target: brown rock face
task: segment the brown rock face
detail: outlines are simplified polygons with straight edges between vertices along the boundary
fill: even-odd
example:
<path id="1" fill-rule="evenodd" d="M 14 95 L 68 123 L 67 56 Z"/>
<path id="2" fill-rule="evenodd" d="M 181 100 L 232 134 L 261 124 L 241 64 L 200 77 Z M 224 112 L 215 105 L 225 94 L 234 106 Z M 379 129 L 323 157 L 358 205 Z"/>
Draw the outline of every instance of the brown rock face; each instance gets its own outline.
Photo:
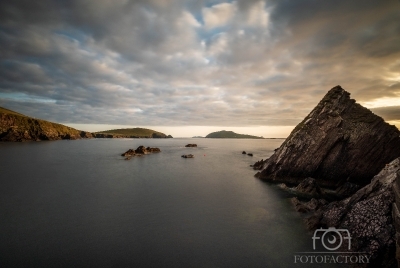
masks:
<path id="1" fill-rule="evenodd" d="M 342 185 L 346 182 L 354 183 L 360 185 L 366 185 L 385 165 L 400 155 L 400 131 L 395 127 L 388 124 L 380 117 L 376 115 L 350 98 L 350 94 L 340 87 L 340 86 L 333 87 L 304 120 L 296 127 L 285 141 L 265 163 L 262 172 L 256 175 L 262 180 L 297 184 L 308 176 L 314 178 L 320 186 L 334 188 Z"/>
<path id="2" fill-rule="evenodd" d="M 385 167 L 382 171 L 378 173 L 368 185 L 360 189 L 353 195 L 340 201 L 330 203 L 321 207 L 317 207 L 312 216 L 306 219 L 306 223 L 310 229 L 333 227 L 340 229 L 346 229 L 350 232 L 352 240 L 351 247 L 351 252 L 365 252 L 370 258 L 370 264 L 361 265 L 358 267 L 396 267 L 395 251 L 396 251 L 395 233 L 400 227 L 395 225 L 392 213 L 393 207 L 393 203 L 398 193 L 395 183 L 400 180 L 400 158 L 397 158 Z M 298 202 L 294 202 L 295 206 L 301 208 L 304 206 L 310 210 L 314 210 L 308 203 L 304 204 Z"/>

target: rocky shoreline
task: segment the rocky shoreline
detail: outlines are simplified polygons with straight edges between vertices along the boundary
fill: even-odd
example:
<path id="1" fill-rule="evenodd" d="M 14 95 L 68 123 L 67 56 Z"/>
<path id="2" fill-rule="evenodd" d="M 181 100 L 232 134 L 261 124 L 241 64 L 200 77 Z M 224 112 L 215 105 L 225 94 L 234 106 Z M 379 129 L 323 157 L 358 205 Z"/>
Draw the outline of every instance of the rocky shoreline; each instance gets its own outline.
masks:
<path id="1" fill-rule="evenodd" d="M 279 187 L 295 196 L 291 200 L 294 208 L 303 214 L 305 223 L 309 230 L 333 227 L 340 229 L 346 229 L 350 232 L 352 240 L 352 252 L 364 252 L 371 257 L 369 263 L 356 265 L 360 267 L 397 267 L 396 252 L 396 231 L 400 233 L 400 223 L 397 229 L 393 215 L 399 215 L 394 209 L 396 182 L 400 183 L 400 131 L 394 126 L 387 124 L 384 120 L 350 98 L 350 94 L 339 86 L 332 88 L 311 112 L 293 131 L 269 159 L 257 161 L 252 168 L 259 171 L 255 176 L 266 182 L 281 183 Z M 397 258 L 400 258 L 400 248 L 398 252 Z"/>

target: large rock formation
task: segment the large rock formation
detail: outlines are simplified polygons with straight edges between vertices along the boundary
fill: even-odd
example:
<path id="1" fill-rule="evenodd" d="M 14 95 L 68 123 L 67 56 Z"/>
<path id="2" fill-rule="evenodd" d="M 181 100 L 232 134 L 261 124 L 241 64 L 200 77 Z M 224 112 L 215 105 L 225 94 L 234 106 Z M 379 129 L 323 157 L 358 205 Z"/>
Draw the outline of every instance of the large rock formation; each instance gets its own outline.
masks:
<path id="1" fill-rule="evenodd" d="M 399 220 L 395 222 L 392 214 L 399 219 L 397 207 L 392 205 L 395 200 L 395 196 L 399 193 L 396 182 L 400 180 L 400 158 L 397 158 L 389 164 L 377 175 L 373 179 L 370 184 L 362 188 L 350 197 L 341 201 L 332 202 L 326 205 L 321 202 L 314 199 L 307 203 L 302 203 L 294 198 L 293 202 L 297 210 L 303 212 L 307 212 L 311 210 L 315 210 L 312 216 L 306 219 L 307 225 L 311 230 L 319 228 L 335 227 L 338 229 L 347 229 L 351 235 L 351 252 L 364 252 L 371 257 L 370 263 L 362 267 L 396 267 L 395 250 L 396 252 L 395 232 L 400 230 L 400 226 L 395 229 L 395 223 L 399 225 Z M 400 200 L 398 195 L 396 199 Z M 347 251 L 344 247 L 342 250 Z"/>
<path id="2" fill-rule="evenodd" d="M 321 187 L 337 188 L 347 182 L 364 186 L 388 163 L 400 155 L 400 131 L 394 126 L 388 124 L 380 117 L 350 99 L 350 94 L 340 87 L 340 86 L 333 87 L 304 120 L 296 127 L 285 141 L 264 164 L 264 168 L 261 173 L 255 174 L 262 180 L 297 184 L 308 176 L 314 178 Z"/>
<path id="3" fill-rule="evenodd" d="M 89 132 L 82 131 L 59 124 L 26 116 L 10 110 L 0 107 L 0 141 L 29 141 L 52 140 L 69 139 L 92 138 L 92 134 Z"/>

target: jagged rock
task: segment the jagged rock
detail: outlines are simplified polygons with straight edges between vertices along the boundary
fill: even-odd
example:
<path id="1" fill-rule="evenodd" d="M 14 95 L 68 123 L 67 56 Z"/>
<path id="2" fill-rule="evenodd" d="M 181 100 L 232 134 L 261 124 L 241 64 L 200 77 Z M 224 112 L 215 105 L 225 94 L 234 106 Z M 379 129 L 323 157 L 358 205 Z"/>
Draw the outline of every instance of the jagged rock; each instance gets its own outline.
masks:
<path id="1" fill-rule="evenodd" d="M 188 144 L 186 145 L 184 146 L 186 147 L 197 147 L 197 144 Z"/>
<path id="2" fill-rule="evenodd" d="M 268 159 L 265 160 L 261 159 L 261 160 L 256 162 L 255 164 L 251 165 L 252 166 L 254 170 L 263 170 L 261 169 L 265 166 L 264 165 Z"/>
<path id="3" fill-rule="evenodd" d="M 187 155 L 183 155 L 180 157 L 185 158 L 194 158 L 194 155 L 193 154 L 189 154 Z"/>
<path id="4" fill-rule="evenodd" d="M 326 95 L 304 120 L 294 129 L 290 135 L 273 155 L 267 160 L 261 173 L 256 174 L 260 179 L 275 182 L 285 182 L 295 184 L 308 177 L 315 178 L 321 187 L 337 188 L 346 182 L 354 183 L 363 186 L 367 184 L 385 165 L 400 155 L 400 131 L 394 126 L 389 125 L 381 118 L 355 102 L 346 91 L 339 86 L 335 86 Z"/>
<path id="5" fill-rule="evenodd" d="M 300 201 L 297 197 L 293 197 L 292 199 L 291 197 L 291 201 L 294 206 L 296 211 L 303 213 L 307 213 L 310 212 L 315 211 L 320 208 L 324 206 L 328 203 L 326 200 L 322 199 L 317 199 L 313 198 L 309 201 L 308 202 L 304 202 Z"/>
<path id="6" fill-rule="evenodd" d="M 335 191 L 336 195 L 340 197 L 347 197 L 353 194 L 362 187 L 359 186 L 359 185 L 347 182 L 337 188 Z"/>
<path id="7" fill-rule="evenodd" d="M 150 147 L 139 146 L 136 150 L 132 149 L 131 149 L 120 155 L 123 156 L 129 158 L 125 160 L 129 160 L 131 156 L 141 156 L 145 154 L 161 152 L 162 151 L 158 148 Z"/>
<path id="8" fill-rule="evenodd" d="M 341 229 L 346 229 L 350 232 L 352 240 L 351 252 L 364 252 L 372 257 L 369 265 L 364 267 L 396 267 L 395 254 L 395 229 L 392 214 L 392 204 L 395 199 L 393 188 L 396 180 L 400 180 L 400 158 L 397 158 L 389 164 L 378 174 L 373 179 L 371 183 L 357 191 L 355 194 L 341 201 L 336 201 L 316 210 L 314 214 L 305 221 L 310 229 L 333 227 Z"/>
<path id="9" fill-rule="evenodd" d="M 323 195 L 324 194 L 322 189 L 320 188 L 315 179 L 311 178 L 306 178 L 299 184 L 298 185 L 294 190 L 300 195 L 314 197 L 319 197 Z"/>

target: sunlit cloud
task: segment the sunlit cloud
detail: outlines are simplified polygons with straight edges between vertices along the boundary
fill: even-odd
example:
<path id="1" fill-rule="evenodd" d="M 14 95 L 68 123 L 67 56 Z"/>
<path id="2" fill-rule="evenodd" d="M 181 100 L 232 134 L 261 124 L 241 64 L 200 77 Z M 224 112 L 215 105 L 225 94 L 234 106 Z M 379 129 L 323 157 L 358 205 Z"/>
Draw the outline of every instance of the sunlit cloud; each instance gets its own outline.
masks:
<path id="1" fill-rule="evenodd" d="M 265 1 L 251 0 L 223 1 L 183 1 L 179 0 L 159 1 L 61 1 L 46 0 L 27 5 L 27 1 L 0 2 L 0 105 L 30 115 L 52 121 L 74 124 L 126 125 L 168 127 L 196 126 L 253 128 L 254 135 L 262 126 L 293 127 L 307 115 L 330 88 L 339 85 L 348 90 L 359 103 L 374 109 L 387 120 L 400 120 L 396 108 L 385 109 L 381 108 L 398 106 L 400 102 L 400 48 L 399 3 L 395 2 L 335 1 Z"/>

